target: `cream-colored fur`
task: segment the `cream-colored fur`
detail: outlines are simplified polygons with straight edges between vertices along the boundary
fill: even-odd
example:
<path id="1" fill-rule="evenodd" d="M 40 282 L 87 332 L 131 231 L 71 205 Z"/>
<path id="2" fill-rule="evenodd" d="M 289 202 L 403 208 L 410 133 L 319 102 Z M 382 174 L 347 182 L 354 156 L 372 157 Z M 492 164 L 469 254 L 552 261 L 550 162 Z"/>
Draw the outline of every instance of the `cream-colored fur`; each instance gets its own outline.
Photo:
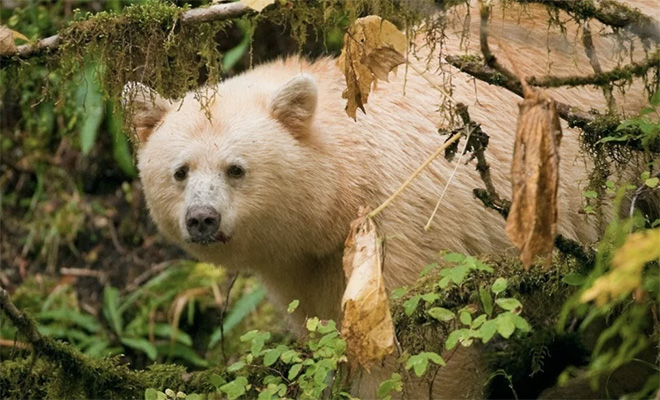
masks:
<path id="1" fill-rule="evenodd" d="M 389 83 L 380 82 L 370 96 L 366 114 L 359 113 L 355 122 L 344 113 L 344 79 L 332 58 L 309 62 L 295 57 L 262 65 L 207 90 L 216 94 L 209 106 L 210 120 L 193 93 L 165 107 L 161 98 L 157 103 L 158 123 L 140 126 L 140 116 L 153 123 L 154 109 L 146 97 L 136 93 L 136 127 L 140 133 L 139 168 L 151 214 L 164 234 L 196 257 L 238 271 L 250 271 L 259 277 L 278 306 L 284 306 L 296 298 L 301 302 L 292 324 L 300 328 L 306 316 L 341 319 L 340 302 L 345 284 L 340 259 L 350 223 L 360 206 L 376 207 L 400 186 L 416 167 L 447 138 L 437 133 L 446 121 L 437 108 L 442 98 L 428 81 L 409 69 L 406 77 L 402 67 Z M 423 228 L 455 165 L 440 156 L 376 220 L 386 242 L 384 273 L 388 290 L 414 282 L 420 269 L 441 249 L 473 254 L 514 250 L 504 234 L 504 220 L 494 211 L 485 209 L 471 191 L 483 187 L 473 162 L 460 166 L 428 233 Z M 528 75 L 593 73 L 578 39 L 547 30 L 545 10 L 539 6 L 504 13 L 497 9 L 493 14 L 491 46 L 506 64 L 505 55 L 497 49 L 498 40 L 505 41 L 518 70 Z M 471 117 L 491 136 L 487 154 L 496 188 L 509 198 L 509 173 L 519 98 L 505 90 L 473 79 L 445 65 L 439 71 L 433 67 L 425 75 L 439 86 L 451 76 L 454 100 L 468 104 Z M 562 146 L 559 233 L 587 244 L 598 239 L 598 225 L 580 213 L 587 170 L 578 149 L 577 133 L 565 126 Z M 435 385 L 438 398 L 481 397 L 484 372 L 472 349 L 457 353 L 446 368 L 442 368 Z M 188 242 L 184 219 L 185 211 L 193 203 L 213 206 L 221 215 L 220 229 L 230 242 L 199 245 Z M 588 109 L 606 106 L 600 89 L 551 90 L 556 99 Z M 366 398 L 374 397 L 378 382 L 388 377 L 390 369 L 383 367 L 357 385 L 357 393 Z M 596 40 L 604 69 L 611 69 L 612 40 Z M 450 33 L 444 52 L 459 54 L 463 52 L 458 33 Z M 244 167 L 246 175 L 238 179 L 227 176 L 227 167 L 237 163 Z M 180 183 L 173 178 L 174 170 L 185 163 L 189 168 L 188 178 Z M 642 92 L 626 98 L 626 109 L 639 108 Z M 472 21 L 471 31 L 478 32 L 478 21 Z M 479 43 L 473 33 L 468 47 Z"/>

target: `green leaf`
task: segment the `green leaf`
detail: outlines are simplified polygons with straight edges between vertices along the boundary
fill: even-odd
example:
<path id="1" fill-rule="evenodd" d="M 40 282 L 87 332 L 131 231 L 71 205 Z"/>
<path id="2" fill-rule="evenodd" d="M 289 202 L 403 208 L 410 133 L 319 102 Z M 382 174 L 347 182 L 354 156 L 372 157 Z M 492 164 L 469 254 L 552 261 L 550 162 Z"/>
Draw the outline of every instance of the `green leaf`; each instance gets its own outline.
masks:
<path id="1" fill-rule="evenodd" d="M 428 358 L 424 357 L 421 353 L 420 355 L 415 355 L 410 357 L 407 362 L 406 367 L 408 371 L 411 367 L 415 373 L 419 378 L 425 373 L 428 365 Z"/>
<path id="2" fill-rule="evenodd" d="M 118 289 L 110 286 L 106 286 L 104 290 L 104 303 L 103 312 L 106 318 L 110 323 L 114 331 L 118 336 L 122 336 L 123 325 L 119 311 L 119 293 Z"/>
<path id="3" fill-rule="evenodd" d="M 503 298 L 499 299 L 496 299 L 496 304 L 505 310 L 509 311 L 518 310 L 522 309 L 522 304 L 517 299 L 513 298 Z"/>
<path id="4" fill-rule="evenodd" d="M 152 388 L 147 388 L 145 391 L 145 397 L 144 395 L 145 400 L 157 400 L 159 399 L 158 395 L 158 391 Z"/>
<path id="5" fill-rule="evenodd" d="M 394 289 L 391 294 L 391 298 L 393 299 L 397 299 L 403 296 L 408 293 L 408 288 L 406 287 L 399 287 L 401 288 Z"/>
<path id="6" fill-rule="evenodd" d="M 134 165 L 129 142 L 123 128 L 123 118 L 120 106 L 114 106 L 109 102 L 106 107 L 106 124 L 108 132 L 111 134 L 113 146 L 113 155 L 116 162 L 119 167 L 127 176 L 131 178 L 135 177 L 137 173 Z"/>
<path id="7" fill-rule="evenodd" d="M 443 258 L 447 261 L 453 263 L 459 263 L 465 260 L 465 255 L 458 253 L 447 253 Z"/>
<path id="8" fill-rule="evenodd" d="M 228 71 L 235 66 L 235 65 L 245 54 L 249 48 L 250 38 L 249 34 L 245 34 L 243 40 L 236 46 L 229 50 L 224 53 L 222 61 L 222 66 L 224 71 Z"/>
<path id="9" fill-rule="evenodd" d="M 269 340 L 271 335 L 270 332 L 261 332 L 257 330 L 253 330 L 241 336 L 240 339 L 243 342 L 251 341 L 251 354 L 254 356 L 258 356 L 263 348 L 266 341 Z"/>
<path id="10" fill-rule="evenodd" d="M 402 382 L 401 375 L 397 373 L 393 373 L 390 378 L 382 382 L 379 387 L 377 393 L 378 398 L 383 399 L 388 396 L 392 393 L 392 391 L 398 392 L 402 392 Z"/>
<path id="11" fill-rule="evenodd" d="M 489 320 L 484 322 L 478 330 L 480 336 L 483 343 L 487 343 L 494 335 L 497 331 L 498 325 L 496 320 Z"/>
<path id="12" fill-rule="evenodd" d="M 472 317 L 470 313 L 466 311 L 463 311 L 459 313 L 459 319 L 462 324 L 466 325 L 470 325 L 472 321 Z"/>
<path id="13" fill-rule="evenodd" d="M 205 397 L 201 395 L 196 393 L 192 393 L 185 396 L 185 400 L 205 400 Z"/>
<path id="14" fill-rule="evenodd" d="M 440 271 L 440 276 L 448 278 L 453 282 L 457 284 L 463 283 L 465 277 L 469 271 L 469 267 L 465 264 L 461 264 L 451 268 L 445 268 Z"/>
<path id="15" fill-rule="evenodd" d="M 230 310 L 227 316 L 224 320 L 222 330 L 218 327 L 213 333 L 210 338 L 208 348 L 212 348 L 220 342 L 223 332 L 225 336 L 230 332 L 253 311 L 254 311 L 267 295 L 265 289 L 259 286 L 252 291 L 242 296 L 234 305 Z"/>
<path id="16" fill-rule="evenodd" d="M 566 284 L 568 285 L 575 286 L 581 286 L 586 280 L 586 276 L 583 275 L 575 272 L 572 272 L 562 277 L 561 281 Z"/>
<path id="17" fill-rule="evenodd" d="M 479 292 L 481 301 L 483 306 L 484 310 L 489 316 L 492 315 L 493 309 L 493 300 L 489 290 L 486 288 L 481 288 Z"/>
<path id="18" fill-rule="evenodd" d="M 180 358 L 193 365 L 200 367 L 208 367 L 208 362 L 197 354 L 194 349 L 190 347 L 177 342 L 170 342 L 155 345 L 159 354 L 169 358 L 174 357 Z"/>
<path id="19" fill-rule="evenodd" d="M 438 267 L 438 264 L 436 263 L 433 263 L 426 265 L 419 274 L 419 277 L 423 277 Z"/>
<path id="20" fill-rule="evenodd" d="M 121 343 L 131 348 L 142 351 L 148 356 L 151 361 L 155 360 L 157 356 L 157 349 L 152 343 L 145 339 L 139 338 L 122 338 Z"/>
<path id="21" fill-rule="evenodd" d="M 585 191 L 583 194 L 585 198 L 594 198 L 594 199 L 598 197 L 598 193 L 595 191 Z"/>
<path id="22" fill-rule="evenodd" d="M 217 389 L 218 389 L 223 385 L 227 383 L 225 379 L 221 376 L 217 374 L 212 374 L 210 377 L 210 381 L 213 386 Z"/>
<path id="23" fill-rule="evenodd" d="M 312 332 L 317 330 L 319 323 L 319 319 L 316 317 L 311 317 L 313 318 L 309 318 L 306 322 L 306 327 L 308 331 Z"/>
<path id="24" fill-rule="evenodd" d="M 278 347 L 268 350 L 264 353 L 264 357 L 263 361 L 265 366 L 270 366 L 274 364 L 279 358 L 282 353 L 282 350 L 279 345 Z"/>
<path id="25" fill-rule="evenodd" d="M 285 364 L 289 364 L 293 362 L 300 362 L 303 360 L 300 358 L 300 354 L 295 350 L 291 349 L 290 350 L 284 351 L 280 357 L 281 361 L 285 363 Z"/>
<path id="26" fill-rule="evenodd" d="M 506 290 L 508 283 L 507 279 L 501 277 L 496 279 L 491 288 L 493 292 L 493 293 L 498 294 Z"/>
<path id="27" fill-rule="evenodd" d="M 297 308 L 298 307 L 300 302 L 296 299 L 297 300 L 294 300 L 288 305 L 287 312 L 290 314 L 294 312 Z"/>
<path id="28" fill-rule="evenodd" d="M 486 320 L 487 319 L 487 315 L 485 314 L 481 314 L 481 315 L 474 319 L 470 325 L 471 330 L 472 329 L 476 329 L 480 327 Z"/>
<path id="29" fill-rule="evenodd" d="M 435 293 L 426 293 L 421 296 L 421 299 L 424 300 L 425 303 L 432 303 L 440 298 L 439 294 Z"/>
<path id="30" fill-rule="evenodd" d="M 440 307 L 433 307 L 427 311 L 428 315 L 429 315 L 439 321 L 444 322 L 452 320 L 455 318 L 455 313 L 447 309 Z"/>
<path id="31" fill-rule="evenodd" d="M 242 361 L 237 361 L 228 367 L 227 370 L 229 372 L 236 372 L 244 368 L 246 364 Z"/>
<path id="32" fill-rule="evenodd" d="M 415 295 L 409 299 L 403 304 L 404 308 L 404 313 L 408 316 L 412 315 L 413 311 L 414 312 L 418 305 L 421 298 L 421 296 L 419 295 Z"/>
<path id="33" fill-rule="evenodd" d="M 245 389 L 248 383 L 247 378 L 241 376 L 230 382 L 224 385 L 220 388 L 223 392 L 227 394 L 229 400 L 234 400 L 246 393 Z"/>
<path id="34" fill-rule="evenodd" d="M 527 332 L 531 331 L 531 327 L 527 321 L 522 317 L 519 315 L 514 314 L 513 320 L 516 328 L 522 332 L 528 333 Z"/>
<path id="35" fill-rule="evenodd" d="M 448 337 L 445 343 L 446 350 L 452 350 L 458 343 L 471 339 L 472 335 L 468 329 L 458 329 L 451 332 Z"/>
<path id="36" fill-rule="evenodd" d="M 299 373 L 302 367 L 302 364 L 298 363 L 299 364 L 294 364 L 290 369 L 288 373 L 287 378 L 289 380 L 293 380 Z"/>
<path id="37" fill-rule="evenodd" d="M 660 90 L 659 90 L 654 93 L 654 94 L 650 99 L 649 101 L 652 106 L 656 107 L 660 106 Z"/>
<path id="38" fill-rule="evenodd" d="M 442 366 L 446 366 L 446 364 L 444 360 L 443 360 L 441 356 L 434 352 L 426 352 L 422 354 L 425 354 L 429 360 L 438 365 Z"/>
<path id="39" fill-rule="evenodd" d="M 508 313 L 504 313 L 499 315 L 496 319 L 497 325 L 497 330 L 500 335 L 506 339 L 508 339 L 515 330 L 515 324 L 513 316 L 516 314 Z"/>
<path id="40" fill-rule="evenodd" d="M 80 135 L 81 150 L 84 156 L 88 155 L 95 143 L 100 126 L 103 120 L 104 112 L 104 104 L 103 97 L 100 86 L 95 76 L 94 72 L 97 65 L 90 62 L 85 69 L 84 74 L 84 80 L 83 84 L 79 86 L 76 93 L 76 97 L 79 102 L 83 104 L 83 112 L 81 120 Z"/>
<path id="41" fill-rule="evenodd" d="M 639 116 L 642 116 L 655 112 L 655 108 L 653 107 L 645 107 L 639 112 Z"/>
<path id="42" fill-rule="evenodd" d="M 660 178 L 656 177 L 652 178 L 650 178 L 645 180 L 645 185 L 649 187 L 650 188 L 656 188 L 660 182 Z"/>
<path id="43" fill-rule="evenodd" d="M 408 370 L 412 368 L 415 374 L 420 378 L 426 371 L 428 366 L 428 362 L 431 361 L 438 365 L 442 366 L 446 365 L 444 361 L 438 354 L 431 352 L 423 352 L 419 354 L 411 356 L 408 360 L 405 367 Z"/>

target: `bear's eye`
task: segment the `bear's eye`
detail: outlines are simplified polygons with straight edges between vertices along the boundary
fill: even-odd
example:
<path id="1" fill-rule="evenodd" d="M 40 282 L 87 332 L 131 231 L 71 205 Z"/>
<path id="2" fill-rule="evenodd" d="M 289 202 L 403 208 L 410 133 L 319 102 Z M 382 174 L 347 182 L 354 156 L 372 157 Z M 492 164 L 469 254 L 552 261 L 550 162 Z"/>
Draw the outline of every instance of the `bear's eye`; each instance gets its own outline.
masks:
<path id="1" fill-rule="evenodd" d="M 228 175 L 233 178 L 240 178 L 244 176 L 245 175 L 245 171 L 243 167 L 233 164 L 235 165 L 230 165 L 228 169 L 227 170 Z"/>
<path id="2" fill-rule="evenodd" d="M 175 173 L 174 174 L 174 178 L 178 181 L 182 181 L 186 179 L 188 172 L 188 166 L 184 165 L 176 169 Z"/>

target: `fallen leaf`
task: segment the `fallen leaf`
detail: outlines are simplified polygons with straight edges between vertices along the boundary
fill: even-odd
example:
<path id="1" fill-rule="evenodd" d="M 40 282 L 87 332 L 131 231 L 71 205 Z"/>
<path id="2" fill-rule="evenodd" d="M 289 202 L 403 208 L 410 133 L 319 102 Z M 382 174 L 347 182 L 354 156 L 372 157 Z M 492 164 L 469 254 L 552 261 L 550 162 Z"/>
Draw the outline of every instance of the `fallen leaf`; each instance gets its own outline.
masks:
<path id="1" fill-rule="evenodd" d="M 15 44 L 15 39 L 20 39 L 28 41 L 27 37 L 26 37 L 20 33 L 1 25 L 0 26 L 0 55 L 4 56 L 13 55 L 17 52 L 17 48 Z"/>
<path id="2" fill-rule="evenodd" d="M 361 364 L 368 372 L 370 366 L 393 352 L 394 348 L 394 328 L 391 317 L 388 298 L 385 288 L 382 272 L 383 250 L 373 219 L 367 217 L 369 209 L 361 208 L 359 212 L 359 217 L 351 223 L 351 231 L 346 241 L 343 259 L 343 266 L 347 282 L 342 301 L 343 314 L 342 337 L 347 341 L 347 351 L 352 364 Z"/>
<path id="3" fill-rule="evenodd" d="M 612 299 L 627 295 L 642 286 L 642 275 L 645 264 L 654 260 L 660 261 L 660 228 L 656 229 L 633 233 L 627 237 L 626 241 L 616 252 L 612 260 L 612 270 L 606 274 L 598 278 L 591 287 L 582 294 L 581 301 L 586 302 L 594 300 L 599 307 L 606 304 Z"/>
<path id="4" fill-rule="evenodd" d="M 525 87 L 525 97 L 521 104 L 514 148 L 514 153 L 511 171 L 513 194 L 511 209 L 507 219 L 506 230 L 508 238 L 517 246 L 521 253 L 520 258 L 527 271 L 536 255 L 546 256 L 546 262 L 549 262 L 555 239 L 558 212 L 557 201 L 559 166 L 559 156 L 558 149 L 562 135 L 555 102 L 543 92 Z"/>
<path id="5" fill-rule="evenodd" d="M 364 105 L 367 101 L 372 85 L 376 79 L 387 81 L 389 73 L 399 65 L 405 62 L 405 57 L 407 42 L 406 36 L 395 27 L 392 23 L 377 16 L 369 16 L 356 20 L 347 31 L 344 37 L 344 46 L 337 64 L 345 76 L 347 86 L 342 95 L 347 100 L 346 111 L 351 118 L 356 119 L 356 112 L 358 107 L 365 113 Z"/>
<path id="6" fill-rule="evenodd" d="M 275 0 L 240 0 L 241 3 L 250 8 L 260 13 L 263 9 L 272 4 L 275 3 Z"/>

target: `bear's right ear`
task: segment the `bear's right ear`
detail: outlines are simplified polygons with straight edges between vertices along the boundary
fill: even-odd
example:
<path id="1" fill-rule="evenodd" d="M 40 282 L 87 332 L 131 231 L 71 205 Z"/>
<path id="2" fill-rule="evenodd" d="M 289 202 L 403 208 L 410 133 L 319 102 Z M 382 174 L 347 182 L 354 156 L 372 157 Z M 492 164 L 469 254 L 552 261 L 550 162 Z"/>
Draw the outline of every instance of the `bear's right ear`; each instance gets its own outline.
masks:
<path id="1" fill-rule="evenodd" d="M 122 94 L 122 104 L 131 119 L 130 124 L 135 131 L 139 145 L 147 142 L 148 138 L 162 120 L 171 107 L 170 103 L 162 97 L 154 90 L 140 83 L 134 82 L 128 82 L 124 87 Z"/>

